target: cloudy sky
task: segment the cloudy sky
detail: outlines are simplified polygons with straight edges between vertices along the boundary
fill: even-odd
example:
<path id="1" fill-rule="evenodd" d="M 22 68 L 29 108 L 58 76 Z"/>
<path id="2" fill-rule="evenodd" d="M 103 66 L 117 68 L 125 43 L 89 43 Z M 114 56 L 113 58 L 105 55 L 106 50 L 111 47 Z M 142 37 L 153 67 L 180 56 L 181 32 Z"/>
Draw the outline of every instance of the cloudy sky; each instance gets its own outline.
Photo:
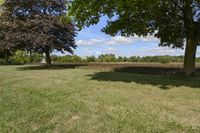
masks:
<path id="1" fill-rule="evenodd" d="M 94 55 L 97 56 L 101 54 L 114 54 L 118 56 L 128 56 L 126 57 L 133 56 L 143 56 L 164 55 L 183 55 L 185 51 L 178 49 L 174 49 L 167 47 L 158 47 L 159 41 L 159 40 L 153 37 L 140 38 L 136 36 L 134 37 L 127 37 L 129 38 L 118 36 L 112 37 L 101 32 L 102 26 L 103 28 L 106 24 L 106 18 L 102 18 L 100 22 L 96 25 L 91 26 L 88 28 L 86 28 L 79 32 L 78 35 L 76 39 L 76 43 L 79 47 L 75 50 L 75 54 L 83 57 L 88 56 Z M 199 57 L 200 53 L 200 50 L 198 50 L 197 54 Z"/>

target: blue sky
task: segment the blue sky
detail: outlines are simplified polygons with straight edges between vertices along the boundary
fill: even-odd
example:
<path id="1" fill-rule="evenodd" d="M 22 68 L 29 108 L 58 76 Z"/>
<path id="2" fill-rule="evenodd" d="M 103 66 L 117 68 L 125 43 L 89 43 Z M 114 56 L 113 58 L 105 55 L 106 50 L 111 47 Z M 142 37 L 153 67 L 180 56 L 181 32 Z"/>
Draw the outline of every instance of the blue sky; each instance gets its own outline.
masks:
<path id="1" fill-rule="evenodd" d="M 167 47 L 160 47 L 158 46 L 159 42 L 159 40 L 153 37 L 149 37 L 143 38 L 145 37 L 140 37 L 140 38 L 136 36 L 134 37 L 130 37 L 126 38 L 126 37 L 117 36 L 113 37 L 105 34 L 100 30 L 106 25 L 106 17 L 103 17 L 100 22 L 96 25 L 94 25 L 84 29 L 78 33 L 78 35 L 76 39 L 76 43 L 79 47 L 75 50 L 75 54 L 83 57 L 88 56 L 94 55 L 97 56 L 101 54 L 114 54 L 118 56 L 125 56 L 129 57 L 132 56 L 144 56 L 165 55 L 182 55 L 184 54 L 184 50 L 178 49 L 174 49 Z M 198 50 L 197 54 L 199 57 L 200 53 L 200 50 Z"/>

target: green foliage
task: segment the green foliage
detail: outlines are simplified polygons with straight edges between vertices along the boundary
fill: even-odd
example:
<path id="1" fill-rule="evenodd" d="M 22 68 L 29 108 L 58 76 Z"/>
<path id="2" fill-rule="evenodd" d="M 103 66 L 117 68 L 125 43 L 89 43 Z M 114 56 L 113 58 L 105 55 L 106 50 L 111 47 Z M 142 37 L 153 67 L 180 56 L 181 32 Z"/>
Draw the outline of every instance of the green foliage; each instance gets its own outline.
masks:
<path id="1" fill-rule="evenodd" d="M 141 58 L 138 56 L 132 56 L 128 59 L 130 59 L 130 62 L 140 62 Z"/>
<path id="2" fill-rule="evenodd" d="M 147 56 L 140 59 L 141 62 L 156 62 L 166 64 L 166 63 L 175 62 L 183 62 L 183 56 Z"/>
<path id="3" fill-rule="evenodd" d="M 100 62 L 136 62 L 153 63 L 162 63 L 164 64 L 176 62 L 183 62 L 184 58 L 184 56 L 149 56 L 141 57 L 137 56 L 125 57 L 120 56 L 118 57 L 113 54 L 103 54 L 97 57 L 94 56 L 82 57 L 75 55 L 68 55 L 64 56 L 52 55 L 51 57 L 53 62 L 56 63 L 81 63 Z M 19 64 L 36 63 L 40 63 L 44 58 L 44 56 L 42 54 L 38 53 L 31 53 L 31 55 L 28 53 L 24 51 L 18 51 L 12 56 L 10 56 L 9 63 L 12 64 Z M 200 57 L 198 57 L 197 59 L 196 57 L 196 62 L 200 62 Z M 1 64 L 4 64 L 5 59 L 3 59 Z"/>
<path id="4" fill-rule="evenodd" d="M 72 55 L 60 56 L 52 55 L 52 57 L 51 57 L 53 62 L 56 63 L 79 63 L 83 62 L 83 59 L 80 57 L 76 55 Z"/>
<path id="5" fill-rule="evenodd" d="M 71 13 L 74 17 L 74 19 L 77 23 L 78 27 L 83 28 L 83 27 L 98 23 L 102 15 L 106 15 L 109 17 L 106 27 L 102 30 L 106 33 L 112 35 L 116 35 L 120 34 L 124 36 L 134 36 L 135 34 L 139 36 L 156 35 L 154 36 L 160 38 L 162 46 L 170 46 L 182 48 L 184 45 L 184 39 L 186 39 L 188 34 L 192 33 L 194 37 L 198 38 L 196 36 L 197 32 L 193 33 L 197 28 L 200 23 L 200 2 L 197 0 L 187 0 L 189 1 L 177 0 L 174 1 L 170 0 L 124 0 L 106 0 L 102 1 L 92 0 L 73 0 L 70 9 Z"/>
<path id="6" fill-rule="evenodd" d="M 76 48 L 75 39 L 76 34 L 74 25 L 71 22 L 66 16 L 67 14 L 67 8 L 68 0 L 20 0 L 22 1 L 16 0 L 5 0 L 2 10 L 2 14 L 0 18 L 0 50 L 8 50 L 12 53 L 17 50 L 29 50 L 37 52 L 42 52 L 46 54 L 46 61 L 49 66 L 51 64 L 50 53 L 56 50 L 56 51 L 73 53 L 74 49 Z"/>
<path id="7" fill-rule="evenodd" d="M 71 62 L 82 62 L 82 58 L 78 56 L 74 55 L 76 56 L 71 56 Z"/>
<path id="8" fill-rule="evenodd" d="M 97 57 L 93 56 L 89 56 L 85 58 L 80 57 L 76 55 L 72 55 L 62 56 L 52 55 L 51 57 L 53 62 L 56 63 L 79 63 L 88 62 L 86 63 L 95 62 L 136 62 L 153 63 L 161 63 L 165 64 L 173 62 L 183 62 L 184 58 L 184 56 L 152 56 L 138 57 L 140 56 L 123 57 L 121 56 L 117 57 L 113 54 L 103 54 Z M 200 62 L 200 58 L 196 58 L 197 62 Z"/>
<path id="9" fill-rule="evenodd" d="M 0 0 L 0 5 L 1 7 L 4 2 L 4 0 Z"/>
<path id="10" fill-rule="evenodd" d="M 100 55 L 97 60 L 100 62 L 116 62 L 116 56 L 113 54 L 106 54 L 104 55 Z"/>
<path id="11" fill-rule="evenodd" d="M 183 62 L 184 60 L 184 56 L 149 56 L 141 57 L 137 56 L 125 57 L 120 56 L 118 57 L 113 54 L 104 54 L 97 57 L 94 56 L 82 57 L 75 55 L 68 55 L 64 56 L 52 55 L 51 57 L 53 62 L 56 63 L 81 63 L 100 62 L 136 62 L 153 63 L 161 63 L 165 64 L 170 63 Z M 9 63 L 12 64 L 19 64 L 36 63 L 40 63 L 44 58 L 44 56 L 42 54 L 38 53 L 32 53 L 31 55 L 28 53 L 24 51 L 18 51 L 12 56 L 10 56 Z M 1 63 L 0 64 L 5 64 L 5 59 L 1 59 Z M 200 62 L 200 57 L 196 57 L 196 62 Z"/>
<path id="12" fill-rule="evenodd" d="M 86 62 L 96 62 L 96 57 L 94 56 L 90 56 L 86 57 Z"/>
<path id="13" fill-rule="evenodd" d="M 170 63 L 171 59 L 169 56 L 163 56 L 165 57 L 161 58 L 160 62 L 164 64 Z"/>
<path id="14" fill-rule="evenodd" d="M 30 56 L 30 62 L 33 63 L 37 63 L 41 62 L 44 58 L 44 56 L 42 54 L 38 53 L 32 53 Z"/>
<path id="15" fill-rule="evenodd" d="M 107 25 L 101 30 L 106 33 L 113 36 L 117 35 L 128 36 L 132 36 L 136 35 L 141 36 L 146 36 L 150 35 L 159 38 L 160 42 L 159 46 L 169 46 L 175 48 L 184 48 L 184 43 L 186 42 L 185 56 L 184 63 L 184 71 L 188 74 L 192 74 L 195 70 L 195 59 L 196 49 L 200 42 L 200 0 L 73 0 L 70 8 L 71 14 L 74 16 L 74 20 L 79 28 L 81 29 L 86 26 L 97 24 L 102 16 L 108 16 Z"/>
<path id="16" fill-rule="evenodd" d="M 12 56 L 11 54 L 8 58 L 8 62 L 7 63 L 5 58 L 0 58 L 0 64 L 23 64 L 36 63 L 40 63 L 44 58 L 44 56 L 43 55 L 39 53 L 34 53 L 36 52 L 29 54 L 29 52 L 25 51 L 17 50 L 19 51 L 16 51 Z"/>
<path id="17" fill-rule="evenodd" d="M 27 52 L 18 50 L 19 51 L 16 51 L 14 55 L 10 58 L 10 62 L 13 64 L 23 64 L 31 62 L 30 61 L 29 54 L 28 56 Z"/>

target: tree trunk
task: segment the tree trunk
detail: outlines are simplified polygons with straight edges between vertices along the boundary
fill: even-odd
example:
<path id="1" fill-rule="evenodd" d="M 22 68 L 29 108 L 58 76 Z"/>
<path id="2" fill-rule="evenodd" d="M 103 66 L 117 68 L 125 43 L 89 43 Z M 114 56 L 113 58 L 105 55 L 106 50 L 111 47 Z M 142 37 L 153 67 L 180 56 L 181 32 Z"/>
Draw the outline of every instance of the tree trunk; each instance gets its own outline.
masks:
<path id="1" fill-rule="evenodd" d="M 50 50 L 51 49 L 47 48 L 45 49 L 46 61 L 46 62 L 49 68 L 51 66 L 52 60 L 51 62 Z"/>
<path id="2" fill-rule="evenodd" d="M 196 57 L 197 45 L 192 39 L 188 39 L 186 45 L 185 55 L 184 62 L 184 71 L 186 75 L 190 75 L 194 73 L 195 71 L 195 61 Z"/>

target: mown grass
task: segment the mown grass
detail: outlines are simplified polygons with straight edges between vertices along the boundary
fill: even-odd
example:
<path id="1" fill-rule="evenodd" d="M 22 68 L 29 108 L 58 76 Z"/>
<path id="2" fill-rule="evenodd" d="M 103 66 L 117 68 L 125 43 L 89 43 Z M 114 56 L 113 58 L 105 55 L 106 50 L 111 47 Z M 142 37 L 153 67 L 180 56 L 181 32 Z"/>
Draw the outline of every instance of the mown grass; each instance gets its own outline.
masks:
<path id="1" fill-rule="evenodd" d="M 145 75 L 129 73 L 112 72 L 92 69 L 69 68 L 53 69 L 31 69 L 28 65 L 26 70 L 23 66 L 0 66 L 0 132 L 17 132 L 21 133 L 38 132 L 70 132 L 74 133 L 78 132 L 87 133 L 105 132 L 109 133 L 124 132 L 137 133 L 156 132 L 160 133 L 171 132 L 177 132 L 200 133 L 200 77 L 163 76 L 157 75 Z"/>

